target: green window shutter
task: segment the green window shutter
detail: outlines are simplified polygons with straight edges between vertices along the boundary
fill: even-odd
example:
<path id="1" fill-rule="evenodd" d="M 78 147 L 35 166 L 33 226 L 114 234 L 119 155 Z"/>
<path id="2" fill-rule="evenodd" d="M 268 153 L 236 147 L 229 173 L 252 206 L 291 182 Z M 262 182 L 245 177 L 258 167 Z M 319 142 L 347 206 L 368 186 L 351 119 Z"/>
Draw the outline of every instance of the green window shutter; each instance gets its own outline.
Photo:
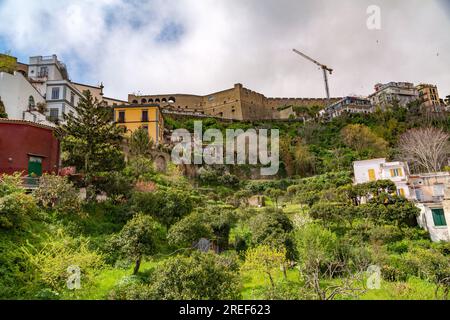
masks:
<path id="1" fill-rule="evenodd" d="M 432 209 L 432 213 L 435 227 L 436 226 L 447 226 L 444 211 L 443 209 Z"/>

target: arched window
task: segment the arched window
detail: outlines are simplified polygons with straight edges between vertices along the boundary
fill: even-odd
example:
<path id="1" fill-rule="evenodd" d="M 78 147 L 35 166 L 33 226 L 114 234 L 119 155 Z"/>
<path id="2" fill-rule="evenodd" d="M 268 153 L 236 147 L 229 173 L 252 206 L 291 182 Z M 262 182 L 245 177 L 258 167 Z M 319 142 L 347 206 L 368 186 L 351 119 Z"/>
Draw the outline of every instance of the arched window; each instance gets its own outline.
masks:
<path id="1" fill-rule="evenodd" d="M 33 96 L 29 96 L 29 103 L 28 101 L 29 105 L 28 106 L 30 110 L 33 110 L 35 107 L 35 101 Z"/>
<path id="2" fill-rule="evenodd" d="M 155 101 L 153 99 L 149 99 L 148 102 L 149 103 L 153 103 Z"/>
<path id="3" fill-rule="evenodd" d="M 175 97 L 170 97 L 168 101 L 170 103 L 175 103 L 176 101 Z"/>
<path id="4" fill-rule="evenodd" d="M 147 103 L 147 101 L 144 97 L 141 101 L 142 105 L 143 104 Z"/>
<path id="5" fill-rule="evenodd" d="M 138 101 L 137 100 L 133 100 L 132 103 L 134 104 L 138 104 Z"/>
<path id="6" fill-rule="evenodd" d="M 163 98 L 162 101 L 163 103 L 167 103 L 167 99 L 165 98 Z"/>
<path id="7" fill-rule="evenodd" d="M 160 103 L 160 99 L 158 98 L 156 98 L 155 101 L 156 103 Z"/>

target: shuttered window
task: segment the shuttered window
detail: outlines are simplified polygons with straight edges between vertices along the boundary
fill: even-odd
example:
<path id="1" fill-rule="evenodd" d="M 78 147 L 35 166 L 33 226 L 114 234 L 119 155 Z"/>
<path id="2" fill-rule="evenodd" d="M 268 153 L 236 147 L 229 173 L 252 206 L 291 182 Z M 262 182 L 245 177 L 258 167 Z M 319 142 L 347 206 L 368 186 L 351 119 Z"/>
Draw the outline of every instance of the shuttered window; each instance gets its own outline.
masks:
<path id="1" fill-rule="evenodd" d="M 443 209 L 431 209 L 433 217 L 434 225 L 438 227 L 441 226 L 447 226 L 446 220 L 445 218 L 445 214 Z"/>

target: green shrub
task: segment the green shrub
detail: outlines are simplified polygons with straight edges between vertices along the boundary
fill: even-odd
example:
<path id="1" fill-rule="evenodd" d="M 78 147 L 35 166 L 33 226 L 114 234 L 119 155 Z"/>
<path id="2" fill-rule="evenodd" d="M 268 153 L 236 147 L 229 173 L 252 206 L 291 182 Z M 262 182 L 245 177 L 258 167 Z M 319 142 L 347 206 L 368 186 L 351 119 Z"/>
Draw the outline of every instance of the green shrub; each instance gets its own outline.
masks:
<path id="1" fill-rule="evenodd" d="M 170 258 L 156 268 L 152 276 L 150 288 L 152 295 L 155 299 L 170 300 L 236 300 L 241 298 L 241 285 L 239 277 L 237 260 L 235 258 L 217 255 L 213 253 L 201 253 L 197 251 L 188 257 L 180 256 Z"/>

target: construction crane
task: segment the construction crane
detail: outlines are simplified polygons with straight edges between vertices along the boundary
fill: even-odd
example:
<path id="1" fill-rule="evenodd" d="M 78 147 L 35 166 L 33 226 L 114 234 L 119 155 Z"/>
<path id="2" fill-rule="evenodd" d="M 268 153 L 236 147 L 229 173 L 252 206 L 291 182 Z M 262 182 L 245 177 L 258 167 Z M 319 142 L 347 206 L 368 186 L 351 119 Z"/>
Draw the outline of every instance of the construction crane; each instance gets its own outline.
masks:
<path id="1" fill-rule="evenodd" d="M 327 105 L 330 105 L 330 94 L 329 90 L 328 77 L 327 72 L 329 72 L 331 76 L 333 69 L 329 68 L 325 65 L 322 64 L 315 60 L 311 58 L 305 54 L 295 49 L 293 49 L 294 52 L 299 55 L 312 62 L 317 65 L 322 69 L 325 83 L 326 94 L 327 98 Z"/>

